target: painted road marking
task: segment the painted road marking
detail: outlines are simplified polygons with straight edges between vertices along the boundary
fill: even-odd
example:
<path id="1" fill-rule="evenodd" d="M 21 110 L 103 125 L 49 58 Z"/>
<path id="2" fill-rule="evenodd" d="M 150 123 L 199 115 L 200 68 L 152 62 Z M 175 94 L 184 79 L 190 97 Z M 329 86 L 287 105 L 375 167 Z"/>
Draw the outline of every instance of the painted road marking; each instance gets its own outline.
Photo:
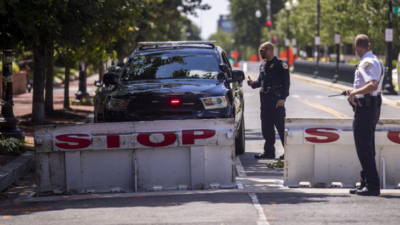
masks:
<path id="1" fill-rule="evenodd" d="M 314 103 L 309 102 L 308 100 L 298 99 L 296 99 L 305 104 L 321 110 L 331 114 L 339 118 L 347 119 L 351 119 L 352 118 L 344 114 L 327 107 Z"/>
<path id="2" fill-rule="evenodd" d="M 235 162 L 235 165 L 238 172 L 239 177 L 245 177 L 247 176 L 242 164 L 240 159 L 237 155 Z"/>
<path id="3" fill-rule="evenodd" d="M 244 189 L 243 185 L 241 181 L 236 181 L 236 186 L 237 184 L 238 189 Z"/>
<path id="4" fill-rule="evenodd" d="M 257 225 L 270 225 L 268 221 L 267 222 L 267 217 L 265 216 L 264 211 L 259 203 L 259 201 L 255 193 L 248 193 L 248 194 L 252 200 L 253 204 L 257 211 L 258 217 Z"/>
<path id="5" fill-rule="evenodd" d="M 298 95 L 293 95 L 290 97 L 296 98 L 300 98 L 300 96 Z"/>

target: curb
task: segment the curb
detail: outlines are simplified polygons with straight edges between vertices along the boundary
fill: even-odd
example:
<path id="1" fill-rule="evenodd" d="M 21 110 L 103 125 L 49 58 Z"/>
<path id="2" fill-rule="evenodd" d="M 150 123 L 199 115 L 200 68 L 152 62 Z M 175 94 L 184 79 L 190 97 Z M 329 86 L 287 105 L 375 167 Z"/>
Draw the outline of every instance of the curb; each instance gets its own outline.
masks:
<path id="1" fill-rule="evenodd" d="M 298 74 L 294 73 L 291 73 L 290 76 L 295 79 L 298 80 L 308 83 L 324 87 L 334 91 L 341 92 L 352 88 L 352 86 L 341 84 L 333 83 L 328 81 L 322 80 L 317 79 Z M 400 107 L 400 100 L 392 100 L 384 96 L 382 96 L 383 104 L 395 107 Z"/>
<path id="2" fill-rule="evenodd" d="M 28 172 L 33 168 L 34 164 L 34 152 L 26 152 L 20 156 L 1 168 L 0 171 L 0 191 L 2 191 L 18 179 L 25 175 Z"/>

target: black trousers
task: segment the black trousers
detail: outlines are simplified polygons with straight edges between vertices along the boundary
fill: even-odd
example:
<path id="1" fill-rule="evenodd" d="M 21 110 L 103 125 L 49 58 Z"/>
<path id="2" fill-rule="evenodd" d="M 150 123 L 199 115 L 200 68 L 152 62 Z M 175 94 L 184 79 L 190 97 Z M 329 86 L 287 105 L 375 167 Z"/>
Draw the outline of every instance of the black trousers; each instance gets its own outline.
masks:
<path id="1" fill-rule="evenodd" d="M 371 190 L 380 190 L 380 181 L 379 176 L 377 170 L 375 158 L 376 153 L 375 150 L 375 131 L 376 125 L 379 120 L 381 110 L 379 106 L 370 106 L 368 107 L 357 107 L 354 117 L 353 126 L 353 130 L 355 142 L 356 151 L 362 168 L 361 175 L 361 182 L 363 186 L 367 186 Z"/>
<path id="2" fill-rule="evenodd" d="M 262 130 L 263 138 L 265 139 L 264 150 L 264 154 L 270 157 L 275 157 L 275 126 L 280 138 L 283 146 L 284 144 L 284 126 L 285 128 L 284 122 L 286 114 L 286 110 L 285 107 L 280 107 L 276 108 L 277 103 L 279 99 L 279 96 L 269 95 L 263 95 L 263 93 L 260 97 L 261 103 L 261 114 Z"/>

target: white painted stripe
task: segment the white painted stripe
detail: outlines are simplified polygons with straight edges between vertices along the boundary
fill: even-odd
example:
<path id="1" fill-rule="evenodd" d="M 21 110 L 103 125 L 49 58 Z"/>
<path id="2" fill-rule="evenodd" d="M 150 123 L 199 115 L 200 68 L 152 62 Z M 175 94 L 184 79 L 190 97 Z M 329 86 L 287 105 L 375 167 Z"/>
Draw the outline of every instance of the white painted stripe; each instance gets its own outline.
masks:
<path id="1" fill-rule="evenodd" d="M 243 185 L 241 181 L 236 181 L 236 185 L 238 188 L 239 189 L 244 189 Z"/>
<path id="2" fill-rule="evenodd" d="M 237 156 L 235 161 L 235 165 L 238 172 L 239 177 L 245 177 L 247 176 L 245 171 L 243 167 L 239 157 Z"/>
<path id="3" fill-rule="evenodd" d="M 280 188 L 284 188 L 283 182 L 279 180 L 275 181 L 275 182 Z"/>
<path id="4" fill-rule="evenodd" d="M 255 193 L 248 193 L 248 194 L 252 200 L 253 204 L 257 211 L 258 217 L 257 225 L 270 225 L 264 213 L 264 211 L 263 209 L 259 203 L 259 201 Z"/>
<path id="5" fill-rule="evenodd" d="M 325 97 L 318 95 L 314 97 L 318 99 L 323 99 Z"/>
<path id="6" fill-rule="evenodd" d="M 296 98 L 300 98 L 300 96 L 298 95 L 293 95 L 290 97 Z"/>

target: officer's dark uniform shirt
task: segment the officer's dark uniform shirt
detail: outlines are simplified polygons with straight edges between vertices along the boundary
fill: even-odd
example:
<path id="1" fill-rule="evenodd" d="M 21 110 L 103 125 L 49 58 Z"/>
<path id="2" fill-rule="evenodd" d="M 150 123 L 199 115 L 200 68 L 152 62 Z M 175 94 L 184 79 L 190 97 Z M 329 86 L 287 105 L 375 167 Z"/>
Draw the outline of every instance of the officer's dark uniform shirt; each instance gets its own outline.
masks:
<path id="1" fill-rule="evenodd" d="M 289 95 L 290 80 L 289 69 L 288 65 L 281 60 L 280 60 L 275 56 L 272 60 L 263 62 L 260 67 L 260 74 L 257 80 L 253 82 L 252 87 L 253 89 L 261 87 L 264 91 L 268 90 L 268 87 L 272 88 L 273 87 L 275 88 L 281 86 L 281 94 L 279 99 L 285 100 Z"/>

